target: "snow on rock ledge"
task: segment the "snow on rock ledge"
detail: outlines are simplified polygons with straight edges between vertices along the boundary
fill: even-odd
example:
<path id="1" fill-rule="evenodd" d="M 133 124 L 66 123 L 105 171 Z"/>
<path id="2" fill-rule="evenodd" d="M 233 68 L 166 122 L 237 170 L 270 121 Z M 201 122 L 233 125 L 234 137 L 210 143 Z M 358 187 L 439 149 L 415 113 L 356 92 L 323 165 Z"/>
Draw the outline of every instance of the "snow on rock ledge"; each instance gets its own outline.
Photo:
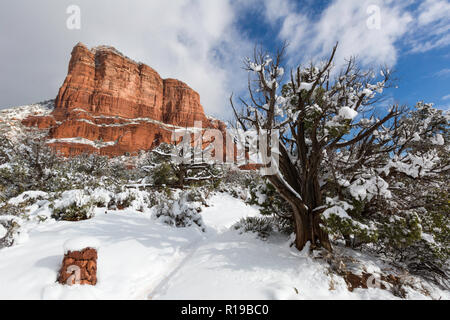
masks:
<path id="1" fill-rule="evenodd" d="M 76 238 L 66 241 L 64 244 L 64 253 L 67 254 L 68 252 L 81 251 L 88 248 L 98 250 L 100 246 L 100 242 L 98 239 L 91 237 L 78 237 L 80 238 Z"/>

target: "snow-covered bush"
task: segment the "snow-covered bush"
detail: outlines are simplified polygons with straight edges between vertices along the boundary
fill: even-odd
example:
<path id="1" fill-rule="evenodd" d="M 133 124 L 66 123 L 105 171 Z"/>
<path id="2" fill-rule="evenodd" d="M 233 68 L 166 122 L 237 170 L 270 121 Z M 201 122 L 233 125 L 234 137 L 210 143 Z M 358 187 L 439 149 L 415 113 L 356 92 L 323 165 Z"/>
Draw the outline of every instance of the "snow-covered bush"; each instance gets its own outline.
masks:
<path id="1" fill-rule="evenodd" d="M 291 216 L 291 208 L 283 198 L 281 197 L 272 184 L 262 179 L 257 180 L 253 180 L 250 184 L 248 188 L 250 196 L 247 200 L 247 203 L 251 205 L 256 205 L 260 207 L 260 211 L 262 215 L 277 215 L 286 219 L 284 220 L 289 220 Z"/>
<path id="2" fill-rule="evenodd" d="M 189 227 L 195 225 L 205 232 L 205 226 L 200 213 L 202 210 L 202 206 L 206 200 L 201 195 L 197 190 L 187 190 L 185 191 L 181 191 L 173 195 L 173 197 L 168 197 L 161 199 L 160 203 L 155 208 L 154 217 L 167 224 L 178 228 Z"/>
<path id="3" fill-rule="evenodd" d="M 126 188 L 125 190 L 114 195 L 112 200 L 113 202 L 113 208 L 120 209 L 130 208 L 138 211 L 143 212 L 159 203 L 160 192 L 155 190 L 151 191 L 144 191 L 133 188 Z"/>
<path id="4" fill-rule="evenodd" d="M 88 219 L 92 217 L 94 213 L 94 202 L 90 196 L 88 195 L 86 190 L 71 190 L 63 193 L 60 197 L 56 199 L 50 207 L 53 209 L 52 217 L 57 220 L 72 221 L 80 221 Z"/>
<path id="5" fill-rule="evenodd" d="M 147 154 L 138 165 L 145 179 L 150 178 L 147 180 L 156 186 L 181 187 L 188 185 L 194 185 L 198 186 L 205 185 L 209 185 L 218 186 L 223 175 L 221 167 L 216 165 L 204 162 L 200 156 L 196 157 L 190 153 L 184 156 L 184 161 L 173 161 L 174 157 L 178 158 L 183 156 L 177 146 L 162 144 L 156 148 L 149 152 Z"/>
<path id="6" fill-rule="evenodd" d="M 52 149 L 47 146 L 42 132 L 30 131 L 24 131 L 24 135 L 16 137 L 16 141 L 11 141 L 4 136 L 0 137 L 0 199 L 5 201 L 26 191 L 37 190 L 49 192 L 62 192 L 77 189 L 81 189 L 87 186 L 91 188 L 103 187 L 113 191 L 128 182 L 128 173 L 132 170 L 127 170 L 124 164 L 98 155 L 82 155 L 66 159 L 59 156 Z"/>
<path id="7" fill-rule="evenodd" d="M 260 217 L 249 217 L 241 219 L 234 227 L 237 230 L 244 232 L 256 232 L 260 238 L 264 239 L 274 232 L 279 232 L 286 235 L 290 235 L 293 231 L 293 222 L 290 216 L 290 208 L 282 198 L 278 194 L 273 186 L 255 172 L 245 172 L 243 173 L 232 173 L 233 180 L 225 180 L 223 189 L 234 197 L 242 199 L 249 205 L 254 205 L 258 207 L 262 216 Z M 226 182 L 230 183 L 227 186 Z"/>
<path id="8" fill-rule="evenodd" d="M 55 168 L 58 162 L 58 157 L 46 144 L 42 133 L 33 130 L 24 136 L 17 137 L 17 141 L 12 141 L 4 136 L 0 136 L 0 179 L 1 193 L 0 198 L 8 199 L 16 196 L 25 191 L 32 190 L 43 190 L 47 187 L 48 183 L 55 175 Z"/>
<path id="9" fill-rule="evenodd" d="M 109 159 L 105 156 L 101 156 L 93 154 L 83 154 L 81 155 L 70 159 L 71 164 L 76 172 L 92 176 L 105 176 L 109 166 Z"/>
<path id="10" fill-rule="evenodd" d="M 141 212 L 145 212 L 159 203 L 160 193 L 157 191 L 151 192 L 135 189 L 137 188 L 125 188 L 121 191 L 115 192 L 102 188 L 86 188 L 66 191 L 61 194 L 58 193 L 53 196 L 54 198 L 51 208 L 53 211 L 53 218 L 60 220 L 76 221 L 85 220 L 93 217 L 96 208 L 102 208 L 105 210 L 115 210 L 132 209 Z"/>
<path id="11" fill-rule="evenodd" d="M 332 236 L 334 240 L 341 239 L 345 240 L 347 245 L 355 248 L 364 243 L 376 242 L 378 239 L 378 232 L 371 221 L 363 219 L 360 213 L 361 206 L 359 201 L 355 200 L 352 205 L 345 201 L 341 201 L 336 198 L 326 198 L 327 208 L 323 213 L 324 221 L 324 229 Z"/>
<path id="12" fill-rule="evenodd" d="M 155 165 L 155 166 L 151 172 L 151 176 L 150 176 L 155 186 L 172 186 L 176 184 L 177 184 L 178 180 L 172 167 L 169 163 L 160 163 L 162 164 Z"/>
<path id="13" fill-rule="evenodd" d="M 341 194 L 346 200 L 331 199 L 327 197 L 327 207 L 323 214 L 326 231 L 332 236 L 334 240 L 341 239 L 345 240 L 346 245 L 353 248 L 361 247 L 382 255 L 389 261 L 402 266 L 413 273 L 422 265 L 423 270 L 418 273 L 429 274 L 429 278 L 435 278 L 436 274 L 426 270 L 442 271 L 437 278 L 443 279 L 447 277 L 444 270 L 449 258 L 449 218 L 448 195 L 444 192 L 423 186 L 418 188 L 419 180 L 416 180 L 416 186 L 412 184 L 408 187 L 399 182 L 403 179 L 397 176 L 395 187 L 389 188 L 390 196 L 386 198 L 386 194 L 381 187 L 379 195 L 374 193 L 372 199 L 369 195 L 362 200 L 361 194 L 370 195 L 368 190 L 358 193 L 345 192 Z M 427 200 L 421 203 L 422 192 L 427 194 Z"/>
<path id="14" fill-rule="evenodd" d="M 117 191 L 128 182 L 128 172 L 124 165 L 117 162 L 117 161 L 96 155 L 81 155 L 81 156 L 65 159 L 61 159 L 55 171 L 55 176 L 48 182 L 46 191 L 55 192 L 62 192 L 68 190 L 81 189 L 88 185 L 91 188 L 104 188 L 111 191 Z"/>
<path id="15" fill-rule="evenodd" d="M 373 248 L 396 263 L 400 263 L 412 272 L 421 264 L 434 265 L 423 269 L 441 270 L 448 264 L 450 243 L 449 238 L 449 200 L 450 140 L 448 128 L 449 114 L 433 108 L 431 104 L 425 104 L 420 102 L 389 127 L 385 126 L 380 128 L 375 136 L 376 141 L 386 141 L 390 148 L 385 152 L 373 151 L 362 157 L 356 155 L 364 150 L 356 149 L 351 152 L 344 150 L 333 159 L 328 158 L 327 162 L 334 171 L 329 170 L 333 187 L 327 190 L 329 195 L 338 196 L 352 205 L 345 209 L 350 223 L 327 219 L 328 231 L 345 237 L 348 244 L 370 243 L 369 248 Z M 361 234 L 360 224 L 364 225 L 368 233 Z"/>
<path id="16" fill-rule="evenodd" d="M 271 170 L 264 170 L 265 176 L 275 188 L 277 193 L 291 206 L 290 214 L 296 235 L 295 245 L 301 251 L 309 241 L 311 250 L 321 247 L 331 252 L 333 248 L 331 240 L 343 239 L 348 247 L 361 247 L 384 254 L 391 263 L 400 263 L 407 267 L 414 261 L 421 260 L 435 264 L 448 262 L 448 229 L 440 226 L 448 223 L 448 186 L 450 167 L 450 138 L 449 127 L 450 113 L 434 108 L 432 104 L 420 102 L 413 107 L 394 105 L 387 109 L 379 104 L 385 90 L 394 86 L 389 69 L 365 70 L 358 65 L 356 58 L 350 58 L 340 71 L 333 62 L 338 49 L 336 44 L 327 60 L 293 68 L 289 77 L 283 77 L 284 69 L 285 47 L 281 47 L 272 58 L 265 51 L 256 49 L 252 59 L 246 59 L 245 66 L 250 75 L 249 93 L 239 109 L 231 102 L 238 129 L 247 133 L 258 132 L 277 133 L 277 149 L 274 153 L 269 146 L 263 151 L 252 141 L 240 141 L 250 150 L 258 150 L 258 156 L 272 154 Z M 271 203 L 264 204 L 267 194 L 259 186 L 250 192 L 253 203 L 261 205 L 266 213 L 278 212 Z M 437 254 L 423 256 L 424 251 Z M 439 190 L 446 190 L 439 197 Z M 419 250 L 419 246 L 430 250 Z"/>
<path id="17" fill-rule="evenodd" d="M 223 177 L 221 181 L 224 185 L 228 186 L 243 187 L 247 188 L 254 181 L 261 181 L 262 179 L 261 175 L 256 171 L 244 171 L 232 166 L 224 169 L 223 173 Z"/>
<path id="18" fill-rule="evenodd" d="M 215 190 L 229 194 L 235 198 L 243 200 L 248 202 L 251 196 L 250 191 L 255 185 L 262 184 L 263 180 L 259 173 L 255 171 L 243 171 L 238 168 L 234 167 L 229 167 L 224 169 L 223 176 L 220 183 Z"/>
<path id="19" fill-rule="evenodd" d="M 258 237 L 264 240 L 268 238 L 271 234 L 276 233 L 280 233 L 287 236 L 293 234 L 293 226 L 291 221 L 287 219 L 281 217 L 277 215 L 265 215 L 260 217 L 250 217 L 242 218 L 239 222 L 234 225 L 234 229 L 240 232 L 245 233 L 249 232 L 256 233 Z"/>
<path id="20" fill-rule="evenodd" d="M 20 227 L 19 223 L 14 219 L 7 219 L 3 220 L 0 215 L 0 249 L 4 248 L 5 247 L 9 247 L 13 245 L 18 231 Z"/>
<path id="21" fill-rule="evenodd" d="M 12 246 L 17 238 L 17 234 L 20 228 L 20 217 L 23 211 L 20 207 L 12 204 L 2 203 L 4 204 L 0 204 L 0 248 Z"/>
<path id="22" fill-rule="evenodd" d="M 57 220 L 72 221 L 79 221 L 86 220 L 92 217 L 94 212 L 94 207 L 92 203 L 87 203 L 83 205 L 79 205 L 75 202 L 67 206 L 54 209 L 52 217 Z"/>
<path id="23" fill-rule="evenodd" d="M 244 233 L 250 232 L 255 233 L 262 239 L 266 239 L 274 231 L 273 227 L 272 220 L 267 217 L 245 217 L 247 218 L 242 218 L 239 222 L 234 225 L 234 229 Z"/>

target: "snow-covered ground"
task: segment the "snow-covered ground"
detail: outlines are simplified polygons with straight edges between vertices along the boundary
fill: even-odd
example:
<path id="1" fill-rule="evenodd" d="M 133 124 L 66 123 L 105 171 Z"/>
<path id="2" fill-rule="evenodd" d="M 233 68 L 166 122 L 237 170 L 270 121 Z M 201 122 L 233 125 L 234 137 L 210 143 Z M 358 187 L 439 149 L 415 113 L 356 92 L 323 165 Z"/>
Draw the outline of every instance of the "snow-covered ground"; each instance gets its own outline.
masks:
<path id="1" fill-rule="evenodd" d="M 343 278 L 329 275 L 325 263 L 314 261 L 305 251 L 299 252 L 290 247 L 287 237 L 270 237 L 265 243 L 252 234 L 240 234 L 231 226 L 243 217 L 259 215 L 258 209 L 228 195 L 219 193 L 212 197 L 210 207 L 204 208 L 202 215 L 207 228 L 204 234 L 197 228 L 174 228 L 152 219 L 150 212 L 144 213 L 131 210 L 99 212 L 90 220 L 79 222 L 56 222 L 52 220 L 39 224 L 28 230 L 28 239 L 15 246 L 0 250 L 0 299 L 396 299 L 389 291 L 378 289 L 358 289 L 349 293 Z M 64 242 L 77 237 L 94 237 L 99 241 L 98 286 L 63 286 L 55 283 L 64 252 Z M 409 298 L 430 298 L 414 292 Z M 444 299 L 449 299 L 445 292 L 436 292 Z"/>
<path id="2" fill-rule="evenodd" d="M 54 99 L 30 105 L 21 106 L 0 110 L 0 119 L 7 120 L 22 120 L 26 118 L 31 115 L 38 116 L 44 116 L 48 115 L 53 111 L 54 107 Z"/>

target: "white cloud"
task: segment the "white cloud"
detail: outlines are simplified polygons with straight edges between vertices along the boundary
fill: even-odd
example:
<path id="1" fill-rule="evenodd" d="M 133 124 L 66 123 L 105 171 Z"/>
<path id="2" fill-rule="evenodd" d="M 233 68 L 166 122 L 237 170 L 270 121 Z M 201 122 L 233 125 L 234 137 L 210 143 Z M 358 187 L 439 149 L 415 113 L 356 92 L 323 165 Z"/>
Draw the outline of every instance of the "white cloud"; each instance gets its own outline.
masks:
<path id="1" fill-rule="evenodd" d="M 428 0 L 420 2 L 413 0 L 396 1 L 390 0 L 333 0 L 327 8 L 318 16 L 312 15 L 302 7 L 295 5 L 294 1 L 266 0 L 266 16 L 268 20 L 281 22 L 282 27 L 279 33 L 279 38 L 290 41 L 289 56 L 292 63 L 305 62 L 314 57 L 324 57 L 328 56 L 334 44 L 339 41 L 340 47 L 336 57 L 337 63 L 341 63 L 350 56 L 357 56 L 362 64 L 366 65 L 375 64 L 385 64 L 394 65 L 398 58 L 399 51 L 406 46 L 412 52 L 423 52 L 436 48 L 441 48 L 450 44 L 450 3 L 446 0 Z M 368 19 L 378 19 L 377 12 L 379 12 L 379 28 L 368 27 Z M 375 6 L 379 11 L 369 10 Z"/>
<path id="2" fill-rule="evenodd" d="M 289 52 L 292 62 L 305 62 L 314 57 L 324 57 L 328 55 L 336 42 L 340 43 L 339 50 L 336 57 L 336 62 L 341 63 L 350 56 L 358 56 L 363 64 L 378 64 L 382 63 L 395 64 L 397 56 L 396 42 L 407 32 L 407 26 L 412 20 L 411 14 L 402 11 L 403 5 L 395 5 L 388 1 L 363 1 L 335 0 L 318 16 L 309 15 L 297 9 L 292 2 L 289 8 L 280 10 L 274 17 L 272 0 L 267 0 L 266 15 L 269 20 L 274 18 L 282 20 L 282 28 L 279 34 L 280 38 L 290 41 Z M 368 8 L 375 5 L 379 8 L 380 28 L 370 28 L 367 20 L 373 16 L 373 12 L 368 12 Z M 301 56 L 305 57 L 301 61 L 297 61 Z"/>
<path id="3" fill-rule="evenodd" d="M 282 0 L 274 0 L 270 1 L 265 1 L 265 13 L 270 22 L 272 22 L 277 19 L 287 17 L 292 13 L 293 7 L 292 3 L 288 1 Z"/>
<path id="4" fill-rule="evenodd" d="M 409 27 L 409 31 L 407 37 L 407 42 L 413 53 L 422 53 L 437 48 L 442 48 L 450 45 L 450 2 L 447 0 L 424 0 L 426 1 L 421 1 L 414 13 L 415 18 Z"/>
<path id="5" fill-rule="evenodd" d="M 448 20 L 450 16 L 450 3 L 446 0 L 426 0 L 421 3 L 418 9 L 419 14 L 418 17 L 418 21 L 421 26 L 428 25 L 442 19 L 444 20 Z"/>
<path id="6" fill-rule="evenodd" d="M 445 77 L 450 75 L 450 68 L 445 68 L 435 73 L 435 76 L 441 77 Z"/>
<path id="7" fill-rule="evenodd" d="M 104 40 L 109 44 L 116 44 L 124 49 L 125 53 L 148 64 L 154 68 L 164 77 L 176 78 L 185 82 L 200 93 L 202 103 L 207 113 L 220 116 L 226 114 L 228 99 L 231 91 L 235 90 L 236 77 L 240 75 L 240 65 L 247 48 L 252 48 L 239 33 L 234 21 L 236 17 L 234 8 L 229 0 L 202 1 L 181 0 L 177 1 L 142 1 L 120 2 L 103 15 L 107 23 L 92 28 L 97 31 L 89 42 L 94 44 Z M 115 20 L 125 16 L 128 25 L 105 38 Z M 102 5 L 89 1 L 86 5 L 86 10 L 96 11 L 101 9 Z"/>
<path id="8" fill-rule="evenodd" d="M 443 95 L 442 100 L 450 100 L 450 94 L 444 96 Z"/>

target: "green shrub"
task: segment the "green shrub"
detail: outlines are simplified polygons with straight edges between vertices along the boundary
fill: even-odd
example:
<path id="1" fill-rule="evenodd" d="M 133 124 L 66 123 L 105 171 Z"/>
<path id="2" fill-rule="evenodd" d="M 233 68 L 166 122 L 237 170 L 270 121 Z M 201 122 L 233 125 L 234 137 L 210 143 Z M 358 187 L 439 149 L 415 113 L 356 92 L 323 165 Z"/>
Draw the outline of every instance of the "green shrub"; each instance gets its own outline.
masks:
<path id="1" fill-rule="evenodd" d="M 94 207 L 92 203 L 88 203 L 81 206 L 77 205 L 76 203 L 72 203 L 71 205 L 53 210 L 52 218 L 56 220 L 71 221 L 73 222 L 86 220 L 90 219 L 93 215 L 93 211 Z"/>
<path id="2" fill-rule="evenodd" d="M 234 229 L 244 233 L 250 232 L 255 233 L 259 236 L 258 237 L 264 240 L 276 232 L 278 232 L 284 235 L 289 235 L 293 233 L 293 226 L 291 221 L 274 215 L 270 216 L 266 216 L 250 217 L 242 218 L 239 222 L 234 225 Z"/>
<path id="3" fill-rule="evenodd" d="M 161 163 L 161 164 L 157 166 L 153 169 L 151 177 L 152 177 L 154 185 L 159 186 L 168 186 L 172 185 L 178 181 L 174 171 L 169 163 Z"/>
<path id="4" fill-rule="evenodd" d="M 260 212 L 263 215 L 273 215 L 275 214 L 287 218 L 292 216 L 292 210 L 288 203 L 280 196 L 273 185 L 267 182 L 263 181 L 256 181 L 250 182 L 249 189 L 250 196 L 248 200 L 247 198 L 247 203 L 251 205 L 255 205 L 259 206 Z"/>
<path id="5" fill-rule="evenodd" d="M 14 220 L 0 220 L 0 225 L 7 230 L 6 235 L 2 238 L 0 238 L 0 249 L 7 247 L 9 247 L 13 245 L 15 240 L 15 236 L 20 228 L 20 226 L 18 222 Z"/>
<path id="6" fill-rule="evenodd" d="M 238 223 L 234 225 L 234 228 L 244 233 L 250 232 L 255 233 L 261 238 L 264 239 L 268 238 L 273 231 L 272 221 L 266 217 L 247 217 L 241 219 Z"/>

